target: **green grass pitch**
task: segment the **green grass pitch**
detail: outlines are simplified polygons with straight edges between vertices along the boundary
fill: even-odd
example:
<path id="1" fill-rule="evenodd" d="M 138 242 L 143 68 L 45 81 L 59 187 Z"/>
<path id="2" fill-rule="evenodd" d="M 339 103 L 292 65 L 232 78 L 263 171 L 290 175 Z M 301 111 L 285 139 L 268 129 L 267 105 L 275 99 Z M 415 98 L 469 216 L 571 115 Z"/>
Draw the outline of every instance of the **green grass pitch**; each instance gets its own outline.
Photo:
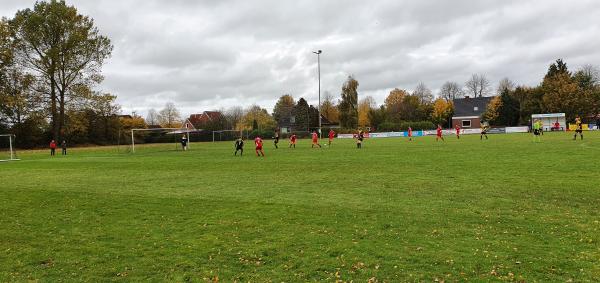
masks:
<path id="1" fill-rule="evenodd" d="M 116 147 L 71 149 L 68 156 L 50 157 L 47 151 L 18 152 L 22 161 L 0 163 L 0 281 L 171 281 L 272 282 L 343 281 L 366 282 L 447 281 L 570 281 L 600 281 L 600 133 L 585 133 L 585 140 L 574 141 L 567 133 L 546 133 L 541 143 L 533 143 L 530 134 L 491 135 L 489 140 L 480 141 L 479 136 L 447 137 L 445 142 L 436 142 L 433 137 L 416 138 L 412 143 L 400 138 L 366 140 L 363 149 L 357 151 L 353 140 L 336 140 L 331 148 L 311 149 L 309 140 L 300 140 L 297 149 L 288 149 L 285 140 L 277 151 L 265 140 L 266 158 L 256 158 L 250 140 L 243 158 L 233 156 L 233 143 L 193 143 L 189 152 L 175 151 L 173 144 L 140 146 L 136 154 L 117 152 Z"/>

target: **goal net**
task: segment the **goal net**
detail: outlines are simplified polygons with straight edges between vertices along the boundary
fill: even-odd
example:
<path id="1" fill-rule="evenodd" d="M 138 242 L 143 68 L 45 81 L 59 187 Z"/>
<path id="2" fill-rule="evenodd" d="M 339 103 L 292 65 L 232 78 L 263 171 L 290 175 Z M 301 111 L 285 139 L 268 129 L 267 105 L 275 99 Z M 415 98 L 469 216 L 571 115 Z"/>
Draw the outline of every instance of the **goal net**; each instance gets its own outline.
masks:
<path id="1" fill-rule="evenodd" d="M 177 150 L 182 149 L 182 140 L 184 136 L 187 141 L 186 145 L 188 149 L 191 141 L 191 134 L 200 132 L 203 130 L 197 130 L 187 119 L 183 124 L 181 128 L 162 128 L 140 129 L 131 129 L 131 146 L 130 151 L 134 153 L 141 150 L 146 151 L 154 151 L 158 150 L 162 151 L 167 150 Z"/>
<path id="2" fill-rule="evenodd" d="M 0 134 L 0 162 L 11 161 L 19 160 L 16 153 L 15 146 L 15 136 L 11 134 Z"/>

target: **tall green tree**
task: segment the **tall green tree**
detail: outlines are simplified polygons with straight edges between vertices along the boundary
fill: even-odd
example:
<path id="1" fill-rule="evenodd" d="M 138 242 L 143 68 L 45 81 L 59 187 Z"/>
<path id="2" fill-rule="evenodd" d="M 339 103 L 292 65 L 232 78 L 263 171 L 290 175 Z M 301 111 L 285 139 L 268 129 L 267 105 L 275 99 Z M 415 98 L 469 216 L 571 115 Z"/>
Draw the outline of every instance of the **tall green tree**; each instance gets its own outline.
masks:
<path id="1" fill-rule="evenodd" d="M 343 128 L 352 129 L 357 128 L 358 124 L 358 91 L 357 91 L 359 84 L 357 80 L 353 76 L 349 76 L 346 81 L 342 86 L 341 101 L 339 105 L 340 115 L 340 123 Z"/>
<path id="2" fill-rule="evenodd" d="M 402 103 L 400 107 L 400 117 L 402 121 L 424 121 L 428 120 L 433 110 L 433 107 L 431 103 L 423 103 L 420 97 L 413 95 L 409 95 L 404 97 Z"/>
<path id="3" fill-rule="evenodd" d="M 561 74 L 570 76 L 570 72 L 568 70 L 567 64 L 561 59 L 557 59 L 556 61 L 549 66 L 548 71 L 544 78 L 545 79 L 551 78 Z"/>
<path id="4" fill-rule="evenodd" d="M 493 125 L 502 126 L 514 126 L 518 124 L 520 119 L 519 106 L 519 101 L 513 96 L 511 91 L 507 88 L 502 88 L 500 96 L 496 97 L 491 101 L 485 114 L 486 120 Z"/>
<path id="5" fill-rule="evenodd" d="M 307 102 L 304 98 L 300 98 L 295 106 L 293 111 L 294 121 L 294 127 L 299 130 L 309 130 L 310 126 L 310 108 Z"/>
<path id="6" fill-rule="evenodd" d="M 589 99 L 589 107 L 588 112 L 592 115 L 596 115 L 600 114 L 600 71 L 595 67 L 591 65 L 585 65 L 573 74 L 573 79 L 578 85 L 582 96 Z"/>
<path id="7" fill-rule="evenodd" d="M 295 104 L 294 98 L 290 94 L 285 94 L 279 98 L 274 107 L 273 112 L 273 117 L 278 124 L 280 124 L 290 120 Z"/>
<path id="8" fill-rule="evenodd" d="M 68 96 L 74 93 L 71 88 L 75 85 L 80 84 L 92 85 L 101 81 L 100 69 L 104 62 L 111 54 L 113 47 L 107 37 L 102 36 L 90 17 L 81 15 L 74 6 L 69 6 L 63 1 L 52 0 L 36 2 L 33 9 L 19 10 L 10 22 L 12 27 L 15 41 L 15 54 L 21 64 L 37 75 L 39 79 L 47 84 L 47 92 L 52 124 L 52 135 L 57 140 L 62 133 L 65 121 L 65 112 Z"/>
<path id="9" fill-rule="evenodd" d="M 581 82 L 577 81 L 568 70 L 566 63 L 559 59 L 555 63 L 551 64 L 547 73 L 541 85 L 541 88 L 544 94 L 543 99 L 543 111 L 551 113 L 564 112 L 568 121 L 573 121 L 576 116 L 584 117 L 594 113 L 593 93 L 591 89 L 587 89 L 580 87 Z"/>
<path id="10" fill-rule="evenodd" d="M 517 87 L 513 95 L 519 102 L 520 112 L 520 125 L 531 125 L 531 115 L 536 114 L 543 113 L 543 103 L 544 91 L 541 86 L 536 87 Z"/>
<path id="11" fill-rule="evenodd" d="M 369 110 L 368 117 L 370 123 L 373 128 L 378 129 L 378 127 L 388 119 L 388 113 L 384 105 L 382 105 L 378 108 L 373 108 Z"/>
<path id="12" fill-rule="evenodd" d="M 318 128 L 319 124 L 319 112 L 318 108 L 312 105 L 310 105 L 309 108 L 309 126 L 311 129 Z"/>
<path id="13" fill-rule="evenodd" d="M 394 88 L 385 99 L 385 107 L 388 112 L 388 117 L 390 121 L 398 123 L 402 121 L 402 108 L 403 102 L 405 97 L 410 95 L 406 90 L 402 89 Z"/>

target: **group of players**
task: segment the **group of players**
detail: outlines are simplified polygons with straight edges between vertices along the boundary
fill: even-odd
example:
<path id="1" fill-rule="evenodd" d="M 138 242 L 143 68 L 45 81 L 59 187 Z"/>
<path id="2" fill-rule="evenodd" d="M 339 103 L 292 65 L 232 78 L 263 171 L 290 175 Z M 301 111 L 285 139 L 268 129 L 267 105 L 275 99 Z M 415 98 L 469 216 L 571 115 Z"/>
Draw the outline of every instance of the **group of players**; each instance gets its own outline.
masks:
<path id="1" fill-rule="evenodd" d="M 255 152 L 257 156 L 261 157 L 265 156 L 263 148 L 263 139 L 258 135 L 254 140 L 255 148 Z M 243 156 L 244 146 L 244 139 L 241 137 L 235 141 L 235 149 L 234 156 L 239 152 L 241 157 Z M 312 143 L 311 148 L 317 147 L 320 148 L 322 147 L 319 141 L 319 137 L 316 131 L 311 134 L 312 138 Z M 289 138 L 289 148 L 296 148 L 297 139 L 297 135 L 292 133 Z M 278 130 L 273 138 L 274 145 L 277 150 L 280 139 L 280 136 Z M 331 146 L 336 134 L 333 130 L 330 130 L 328 134 L 329 140 L 328 145 Z"/>
<path id="2" fill-rule="evenodd" d="M 539 120 L 535 120 L 532 126 L 532 130 L 534 137 L 534 142 L 540 142 L 541 140 L 541 134 L 542 136 L 544 131 L 543 129 L 543 125 L 542 121 L 538 119 Z M 583 140 L 583 125 L 582 121 L 580 117 L 576 117 L 575 120 L 575 133 L 573 139 L 573 140 L 577 140 L 577 136 L 579 135 L 581 140 Z M 554 130 L 552 129 L 560 130 L 560 125 L 558 121 L 552 125 L 551 129 Z"/>
<path id="3" fill-rule="evenodd" d="M 536 120 L 533 124 L 532 128 L 534 136 L 534 141 L 540 140 L 540 137 L 543 133 L 543 126 L 541 120 Z M 255 147 L 255 151 L 257 156 L 261 157 L 265 156 L 263 148 L 263 140 L 259 135 L 254 139 Z M 582 140 L 583 138 L 582 130 L 583 131 L 581 118 L 577 117 L 575 121 L 576 127 L 574 138 L 576 140 L 578 134 Z M 241 156 L 243 155 L 244 143 L 242 136 L 235 141 L 235 150 L 234 155 L 237 155 L 239 151 Z M 361 129 L 354 137 L 356 141 L 358 149 L 362 148 L 365 133 Z M 319 148 L 323 147 L 319 143 L 319 135 L 315 130 L 311 135 L 312 141 L 311 148 L 317 147 Z M 489 139 L 487 134 L 490 128 L 488 124 L 481 125 L 480 140 Z M 438 123 L 436 131 L 436 141 L 445 141 L 443 134 L 443 127 Z M 289 148 L 296 148 L 297 137 L 293 132 L 289 139 Z M 328 146 L 331 146 L 336 134 L 333 130 L 330 130 L 328 134 Z M 280 139 L 278 130 L 273 138 L 275 148 L 277 149 Z M 461 127 L 458 125 L 455 126 L 456 138 L 460 140 L 461 131 Z M 413 131 L 410 126 L 407 130 L 408 141 L 412 141 Z M 559 124 L 554 126 L 558 128 Z"/>
<path id="4" fill-rule="evenodd" d="M 480 139 L 482 140 L 485 136 L 486 141 L 488 138 L 487 133 L 489 129 L 490 128 L 488 124 L 483 124 L 481 127 Z M 436 130 L 436 141 L 440 140 L 445 141 L 444 137 L 443 136 L 443 131 L 442 127 L 439 123 Z M 460 139 L 461 131 L 461 127 L 458 125 L 455 126 L 456 135 L 457 139 Z M 409 140 L 412 140 L 412 130 L 409 126 L 408 132 Z"/>
<path id="5" fill-rule="evenodd" d="M 258 135 L 254 140 L 255 148 L 255 152 L 258 157 L 264 157 L 265 155 L 263 147 L 264 140 Z M 235 150 L 234 154 L 236 157 L 239 152 L 242 157 L 243 155 L 245 140 L 240 136 L 234 143 Z M 319 135 L 315 130 L 311 135 L 312 143 L 310 148 L 322 147 L 319 141 Z M 361 129 L 355 136 L 357 148 L 361 149 L 365 134 Z M 296 148 L 297 138 L 296 134 L 292 133 L 289 138 L 289 148 Z M 441 125 L 438 125 L 436 135 L 436 141 L 440 140 L 445 141 L 442 134 L 442 129 Z M 328 146 L 331 146 L 336 134 L 334 130 L 330 130 L 328 134 Z M 279 147 L 280 136 L 278 130 L 273 138 L 273 142 L 276 149 L 280 148 Z M 482 126 L 481 139 L 485 136 L 488 140 L 487 131 L 489 126 Z M 410 126 L 407 132 L 409 141 L 412 141 L 413 133 L 412 129 Z M 456 136 L 459 140 L 461 128 L 457 124 L 456 129 Z"/>

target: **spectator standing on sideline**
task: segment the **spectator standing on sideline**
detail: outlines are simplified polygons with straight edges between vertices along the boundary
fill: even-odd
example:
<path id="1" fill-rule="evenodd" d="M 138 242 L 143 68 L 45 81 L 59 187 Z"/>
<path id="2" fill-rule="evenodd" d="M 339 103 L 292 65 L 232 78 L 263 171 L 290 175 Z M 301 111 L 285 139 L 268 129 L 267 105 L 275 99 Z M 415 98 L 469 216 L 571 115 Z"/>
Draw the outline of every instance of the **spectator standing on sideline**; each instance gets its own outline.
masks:
<path id="1" fill-rule="evenodd" d="M 55 155 L 55 151 L 57 147 L 57 145 L 55 141 L 56 140 L 51 140 L 50 145 L 49 143 L 51 156 L 54 156 Z"/>
<path id="2" fill-rule="evenodd" d="M 66 140 L 63 140 L 61 144 L 62 151 L 62 155 L 67 155 L 67 144 Z"/>

